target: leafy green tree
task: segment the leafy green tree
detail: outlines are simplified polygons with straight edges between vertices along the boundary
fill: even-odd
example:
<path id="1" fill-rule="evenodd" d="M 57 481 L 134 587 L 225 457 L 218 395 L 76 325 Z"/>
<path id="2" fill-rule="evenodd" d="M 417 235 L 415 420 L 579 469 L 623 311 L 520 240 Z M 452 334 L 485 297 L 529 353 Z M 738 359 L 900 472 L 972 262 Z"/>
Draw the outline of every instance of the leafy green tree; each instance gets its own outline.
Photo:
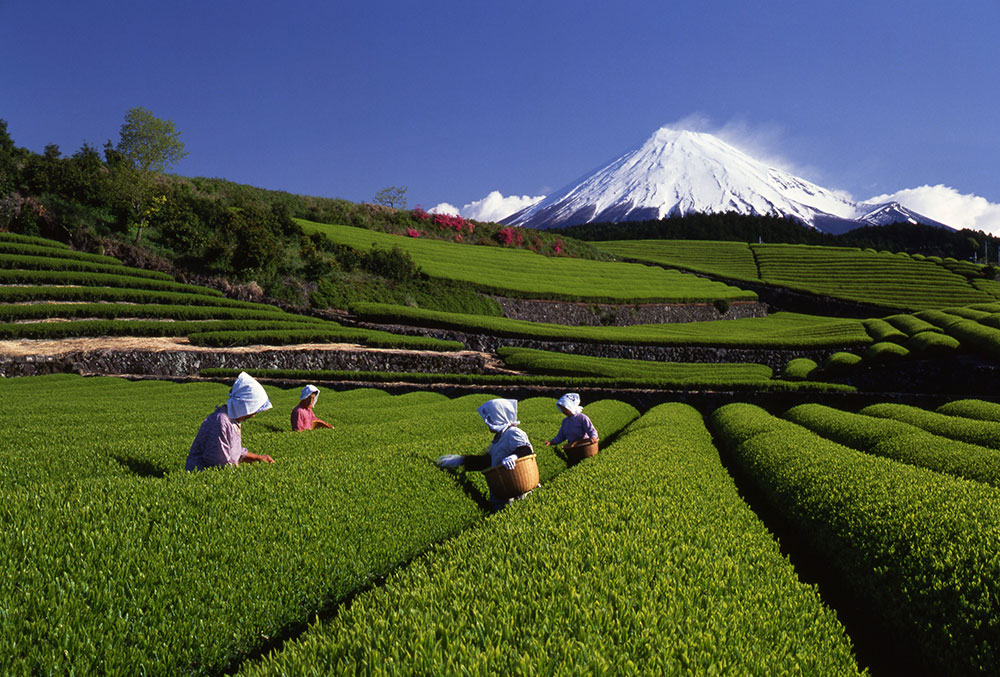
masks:
<path id="1" fill-rule="evenodd" d="M 373 203 L 395 209 L 406 209 L 406 197 L 407 187 L 390 186 L 383 189 L 376 193 L 373 199 Z"/>
<path id="2" fill-rule="evenodd" d="M 147 108 L 135 107 L 128 111 L 120 130 L 120 138 L 112 153 L 107 153 L 114 175 L 115 191 L 124 198 L 130 206 L 131 218 L 135 220 L 137 228 L 136 243 L 140 243 L 143 230 L 149 221 L 153 198 L 157 196 L 157 175 L 164 172 L 188 155 L 180 138 L 180 132 L 175 129 L 173 121 L 158 119 Z"/>

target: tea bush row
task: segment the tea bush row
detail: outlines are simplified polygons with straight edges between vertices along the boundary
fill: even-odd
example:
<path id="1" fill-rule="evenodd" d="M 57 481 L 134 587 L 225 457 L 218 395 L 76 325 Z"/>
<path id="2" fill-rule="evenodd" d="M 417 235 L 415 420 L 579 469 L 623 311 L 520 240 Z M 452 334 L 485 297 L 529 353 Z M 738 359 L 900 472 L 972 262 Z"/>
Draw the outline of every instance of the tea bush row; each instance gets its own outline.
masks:
<path id="1" fill-rule="evenodd" d="M 395 305 L 365 303 L 351 305 L 351 312 L 364 321 L 395 324 L 402 323 L 474 333 L 483 333 L 498 337 L 630 345 L 743 347 L 748 348 L 818 348 L 863 346 L 872 343 L 860 320 L 834 318 L 779 312 L 764 318 L 747 318 L 730 320 L 616 327 L 574 326 L 532 322 L 503 318 L 441 312 Z"/>
<path id="2" fill-rule="evenodd" d="M 10 673 L 145 674 L 220 674 L 266 649 L 277 638 L 293 634 L 319 612 L 348 599 L 426 549 L 480 521 L 482 513 L 453 475 L 438 470 L 431 460 L 441 452 L 471 453 L 484 447 L 490 437 L 474 409 L 489 397 L 482 394 L 453 400 L 428 392 L 391 397 L 380 391 L 321 392 L 316 412 L 337 427 L 331 431 L 291 433 L 287 414 L 298 401 L 298 391 L 266 387 L 275 408 L 242 425 L 245 446 L 276 458 L 276 463 L 189 473 L 180 470 L 202 418 L 225 399 L 228 385 L 129 381 L 59 376 L 0 380 L 0 394 L 18 431 L 36 431 L 38 436 L 0 436 L 0 473 L 19 482 L 0 482 L 0 545 L 9 574 L 0 580 L 1 636 Z M 561 418 L 551 398 L 522 401 L 519 416 L 533 441 L 545 439 L 557 429 Z M 615 414 L 620 426 L 637 414 L 629 405 L 594 403 L 595 421 L 602 426 L 602 412 Z M 546 483 L 561 466 L 553 450 L 538 448 Z"/>
<path id="3" fill-rule="evenodd" d="M 752 252 L 748 244 L 739 242 L 667 240 L 622 240 L 618 241 L 601 241 L 596 243 L 599 248 L 619 257 L 628 258 L 681 268 L 694 272 L 716 275 L 737 280 L 759 281 L 757 266 Z"/>
<path id="4" fill-rule="evenodd" d="M 867 406 L 860 411 L 861 414 L 900 421 L 917 427 L 936 435 L 995 449 L 1000 449 L 1000 422 L 984 421 L 925 410 L 914 406 L 888 403 Z"/>
<path id="5" fill-rule="evenodd" d="M 731 404 L 718 409 L 711 417 L 715 438 L 729 450 L 742 472 L 764 493 L 770 506 L 794 526 L 796 533 L 836 572 L 845 589 L 851 590 L 875 619 L 888 628 L 887 637 L 895 637 L 934 674 L 991 674 L 1000 670 L 1000 597 L 997 586 L 1000 579 L 1000 489 L 852 450 L 751 405 Z"/>
<path id="6" fill-rule="evenodd" d="M 114 336 L 177 337 L 196 336 L 202 333 L 221 332 L 250 333 L 271 330 L 280 336 L 283 332 L 292 333 L 296 331 L 310 332 L 323 331 L 331 332 L 344 331 L 349 335 L 360 330 L 336 329 L 317 330 L 314 322 L 307 321 L 299 322 L 293 314 L 290 321 L 260 320 L 208 320 L 204 321 L 138 320 L 72 320 L 61 322 L 0 323 L 0 339 L 42 339 L 49 340 L 79 337 Z"/>
<path id="7" fill-rule="evenodd" d="M 120 263 L 114 264 L 99 263 L 83 260 L 59 257 L 0 254 L 0 269 L 17 270 L 62 271 L 111 274 L 116 275 L 126 275 L 141 278 L 147 278 L 173 282 L 173 277 L 166 273 L 124 266 Z"/>
<path id="8" fill-rule="evenodd" d="M 248 345 L 286 345 L 312 343 L 354 343 L 370 347 L 401 348 L 420 350 L 451 351 L 462 350 L 465 346 L 460 342 L 437 339 L 429 337 L 394 334 L 385 331 L 336 327 L 330 328 L 313 324 L 289 324 L 283 326 L 237 329 L 192 328 L 187 335 L 191 345 L 214 347 L 224 347 Z"/>
<path id="9" fill-rule="evenodd" d="M 117 287 L 191 293 L 203 295 L 223 296 L 222 292 L 206 287 L 164 280 L 120 274 L 44 270 L 0 269 L 0 284 L 61 285 L 75 285 L 97 287 Z"/>
<path id="10" fill-rule="evenodd" d="M 65 248 L 0 240 L 0 253 L 33 256 L 42 256 L 66 259 L 73 259 L 122 266 L 122 262 L 114 257 L 75 251 Z"/>
<path id="11" fill-rule="evenodd" d="M 203 305 L 253 309 L 271 311 L 277 310 L 273 305 L 231 299 L 222 296 L 203 293 L 162 291 L 113 287 L 88 286 L 83 287 L 41 286 L 0 286 L 0 303 L 19 303 L 36 301 L 77 302 L 87 303 L 106 302 L 120 302 L 146 304 L 191 305 Z"/>
<path id="12" fill-rule="evenodd" d="M 757 379 L 736 379 L 714 382 L 697 379 L 668 379 L 660 377 L 598 377 L 525 374 L 485 374 L 331 370 L 252 369 L 248 373 L 262 378 L 303 380 L 319 382 L 326 381 L 384 383 L 437 384 L 496 386 L 541 386 L 569 389 L 633 389 L 688 390 L 699 388 L 738 390 L 853 392 L 854 388 L 845 385 L 811 382 L 761 381 Z M 222 368 L 207 368 L 200 371 L 200 375 L 213 378 L 236 376 L 239 370 Z"/>
<path id="13" fill-rule="evenodd" d="M 53 248 L 57 248 L 69 251 L 70 249 L 69 245 L 58 241 L 39 237 L 23 235 L 4 231 L 0 231 L 0 242 L 9 243 L 18 243 Z"/>
<path id="14" fill-rule="evenodd" d="M 50 303 L 25 305 L 0 305 L 0 320 L 7 321 L 55 318 L 99 318 L 106 319 L 129 318 L 168 318 L 178 320 L 205 320 L 209 319 L 293 321 L 297 323 L 326 323 L 322 319 L 306 316 L 290 314 L 273 307 L 267 310 L 225 306 L 149 304 L 95 303 L 65 304 Z"/>
<path id="15" fill-rule="evenodd" d="M 991 422 L 1000 422 L 1000 404 L 976 399 L 964 399 L 951 402 L 937 408 L 937 412 L 946 415 Z"/>
<path id="16" fill-rule="evenodd" d="M 864 414 L 857 414 L 818 404 L 802 404 L 790 409 L 784 414 L 785 418 L 833 441 L 855 449 L 963 478 L 1000 486 L 1000 453 L 980 445 L 949 439 L 906 422 Z"/>
<path id="17" fill-rule="evenodd" d="M 359 595 L 349 607 L 258 662 L 244 664 L 241 675 L 411 672 L 419 674 L 856 674 L 858 670 L 846 633 L 812 588 L 801 583 L 769 532 L 743 502 L 720 461 L 700 414 L 688 405 L 664 404 L 643 415 L 613 446 L 476 528 L 470 529 L 389 577 L 384 587 Z"/>

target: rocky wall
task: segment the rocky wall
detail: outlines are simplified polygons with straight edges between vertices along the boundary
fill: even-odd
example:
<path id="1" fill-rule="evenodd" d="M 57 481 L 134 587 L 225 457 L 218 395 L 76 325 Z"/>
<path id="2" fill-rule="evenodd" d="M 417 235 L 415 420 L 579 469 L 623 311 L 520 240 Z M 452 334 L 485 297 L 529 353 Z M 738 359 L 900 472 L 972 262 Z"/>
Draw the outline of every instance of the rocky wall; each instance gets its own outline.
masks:
<path id="1" fill-rule="evenodd" d="M 171 376 L 176 377 L 197 375 L 203 368 L 336 370 L 445 373 L 480 373 L 487 368 L 488 356 L 466 351 L 455 353 L 366 349 L 350 350 L 329 350 L 275 349 L 251 352 L 204 350 L 153 351 L 134 349 L 95 349 L 50 356 L 0 356 L 0 376 L 22 376 L 69 372 L 88 374 Z"/>
<path id="2" fill-rule="evenodd" d="M 744 318 L 749 317 L 763 317 L 767 315 L 767 307 L 764 303 L 743 301 L 729 303 L 726 312 L 721 312 L 711 303 L 668 304 L 662 303 L 630 304 L 608 304 L 513 298 L 493 296 L 502 308 L 504 316 L 512 319 L 577 326 L 627 326 L 641 324 L 657 324 Z"/>

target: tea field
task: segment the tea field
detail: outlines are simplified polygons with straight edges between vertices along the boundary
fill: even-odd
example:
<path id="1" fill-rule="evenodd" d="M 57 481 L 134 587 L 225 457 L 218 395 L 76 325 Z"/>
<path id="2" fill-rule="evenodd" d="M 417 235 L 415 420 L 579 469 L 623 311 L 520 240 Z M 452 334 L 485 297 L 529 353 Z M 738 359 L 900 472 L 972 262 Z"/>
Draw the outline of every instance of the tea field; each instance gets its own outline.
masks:
<path id="1" fill-rule="evenodd" d="M 601 249 L 617 256 L 742 281 L 758 282 L 835 298 L 910 311 L 995 302 L 999 290 L 996 281 L 985 278 L 984 265 L 902 253 L 878 252 L 845 247 L 701 241 L 648 240 L 644 241 L 613 241 L 596 243 Z"/>
<path id="2" fill-rule="evenodd" d="M 675 402 L 641 412 L 613 399 L 583 404 L 603 437 L 601 454 L 571 467 L 558 450 L 544 446 L 562 421 L 551 396 L 523 400 L 518 415 L 537 452 L 542 486 L 494 516 L 485 511 L 482 475 L 437 469 L 432 460 L 441 453 L 477 453 L 491 438 L 474 409 L 489 395 L 450 398 L 428 391 L 393 396 L 377 389 L 322 390 L 315 410 L 336 429 L 293 434 L 288 420 L 299 390 L 266 386 L 274 408 L 243 424 L 245 446 L 277 462 L 186 474 L 183 461 L 201 420 L 226 398 L 227 385 L 57 375 L 0 380 L 0 547 L 8 573 L 0 582 L 0 628 L 7 673 L 280 674 L 380 673 L 753 673 L 856 674 L 867 664 L 837 616 L 841 601 L 802 579 L 768 522 L 742 498 L 751 485 L 794 529 L 786 536 L 829 563 L 828 575 L 855 587 L 886 642 L 901 642 L 934 672 L 986 675 L 1000 669 L 1000 492 L 994 481 L 1000 422 L 999 405 L 964 399 L 932 411 L 881 403 L 855 413 L 805 403 L 779 416 L 748 404 L 730 404 L 707 414 Z"/>
<path id="3" fill-rule="evenodd" d="M 169 274 L 129 267 L 111 257 L 73 251 L 55 241 L 0 233 L 0 339 L 52 339 L 113 336 L 154 337 L 186 337 L 191 344 L 209 346 L 327 342 L 355 343 L 375 347 L 400 347 L 451 351 L 462 347 L 456 343 L 344 327 L 335 322 L 288 312 L 267 304 L 231 300 L 215 289 L 176 282 Z"/>
<path id="4" fill-rule="evenodd" d="M 397 247 L 410 255 L 415 263 L 429 276 L 463 282 L 483 291 L 522 297 L 622 303 L 645 302 L 671 302 L 675 303 L 756 300 L 754 293 L 678 271 L 627 263 L 605 262 L 539 255 L 527 250 L 485 246 L 473 246 L 450 242 L 392 235 L 362 228 L 324 224 L 296 220 L 306 233 L 321 233 L 335 243 L 363 251 L 375 246 L 386 248 Z"/>

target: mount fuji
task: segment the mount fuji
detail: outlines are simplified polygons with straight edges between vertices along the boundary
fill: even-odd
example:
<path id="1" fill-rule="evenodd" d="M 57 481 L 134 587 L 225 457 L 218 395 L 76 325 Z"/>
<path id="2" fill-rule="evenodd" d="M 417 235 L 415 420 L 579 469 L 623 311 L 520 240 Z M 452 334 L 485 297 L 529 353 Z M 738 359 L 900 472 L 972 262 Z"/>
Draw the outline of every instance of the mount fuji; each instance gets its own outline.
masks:
<path id="1" fill-rule="evenodd" d="M 846 194 L 826 189 L 755 159 L 710 134 L 665 128 L 655 132 L 645 143 L 537 203 L 503 219 L 503 223 L 540 229 L 562 227 L 591 222 L 616 222 L 660 219 L 694 212 L 709 213 L 736 212 L 741 214 L 791 217 L 824 232 L 838 233 L 866 225 L 883 225 L 901 221 L 949 228 L 893 202 L 874 204 L 853 202 Z"/>

